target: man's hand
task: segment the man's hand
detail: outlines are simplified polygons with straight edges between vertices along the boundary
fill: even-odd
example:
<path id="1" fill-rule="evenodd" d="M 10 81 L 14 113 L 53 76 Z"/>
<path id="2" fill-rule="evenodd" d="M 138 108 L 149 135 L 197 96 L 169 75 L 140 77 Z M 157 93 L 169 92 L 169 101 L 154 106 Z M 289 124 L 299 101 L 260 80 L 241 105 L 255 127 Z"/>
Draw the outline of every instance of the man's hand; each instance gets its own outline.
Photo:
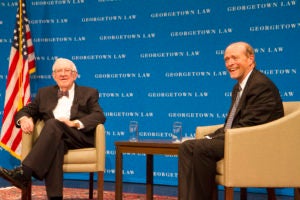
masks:
<path id="1" fill-rule="evenodd" d="M 63 118 L 62 118 L 58 119 L 58 120 L 64 123 L 68 126 L 70 127 L 79 128 L 80 124 L 79 126 L 78 122 L 74 121 L 70 121 L 70 120 Z"/>
<path id="2" fill-rule="evenodd" d="M 26 117 L 23 117 L 19 120 L 20 126 L 23 132 L 27 134 L 31 134 L 33 131 L 34 126 L 33 119 L 29 117 L 25 116 Z"/>

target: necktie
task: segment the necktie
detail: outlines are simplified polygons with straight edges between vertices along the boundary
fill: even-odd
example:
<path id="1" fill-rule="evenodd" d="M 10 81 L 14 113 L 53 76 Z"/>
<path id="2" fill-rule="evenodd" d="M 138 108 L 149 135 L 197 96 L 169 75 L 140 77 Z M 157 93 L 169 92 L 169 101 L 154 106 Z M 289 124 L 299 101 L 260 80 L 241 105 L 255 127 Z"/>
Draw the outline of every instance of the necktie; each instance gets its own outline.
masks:
<path id="1" fill-rule="evenodd" d="M 69 97 L 69 95 L 68 91 L 61 91 L 59 90 L 57 94 L 58 98 L 61 98 L 63 96 Z"/>
<path id="2" fill-rule="evenodd" d="M 240 97 L 241 88 L 239 85 L 238 91 L 236 96 L 235 101 L 229 114 L 225 127 L 225 129 L 231 128 L 233 121 L 234 116 L 236 112 L 237 107 L 239 103 Z"/>

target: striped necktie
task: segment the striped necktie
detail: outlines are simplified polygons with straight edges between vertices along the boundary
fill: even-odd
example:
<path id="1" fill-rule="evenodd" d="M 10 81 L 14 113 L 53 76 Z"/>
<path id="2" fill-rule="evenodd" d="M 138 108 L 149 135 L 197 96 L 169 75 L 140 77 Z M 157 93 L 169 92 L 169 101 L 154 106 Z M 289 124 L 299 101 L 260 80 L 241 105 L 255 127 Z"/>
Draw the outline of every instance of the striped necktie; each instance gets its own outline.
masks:
<path id="1" fill-rule="evenodd" d="M 235 115 L 237 107 L 239 103 L 240 98 L 241 94 L 240 96 L 241 89 L 242 90 L 240 86 L 239 86 L 235 100 L 235 101 L 230 112 L 225 126 L 225 130 L 229 128 L 231 128 L 233 121 L 233 119 Z"/>

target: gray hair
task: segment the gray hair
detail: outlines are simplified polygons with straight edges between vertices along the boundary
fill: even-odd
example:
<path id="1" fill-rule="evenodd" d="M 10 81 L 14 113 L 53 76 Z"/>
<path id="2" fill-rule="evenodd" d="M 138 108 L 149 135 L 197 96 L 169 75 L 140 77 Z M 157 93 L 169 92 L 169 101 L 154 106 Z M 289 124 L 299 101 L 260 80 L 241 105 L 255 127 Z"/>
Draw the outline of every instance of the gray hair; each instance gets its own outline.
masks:
<path id="1" fill-rule="evenodd" d="M 72 71 L 78 72 L 77 71 L 77 70 L 76 66 L 73 61 L 70 60 L 65 58 L 57 58 L 54 63 L 52 67 L 52 70 L 54 73 L 56 66 L 61 65 L 67 66 L 71 67 Z"/>

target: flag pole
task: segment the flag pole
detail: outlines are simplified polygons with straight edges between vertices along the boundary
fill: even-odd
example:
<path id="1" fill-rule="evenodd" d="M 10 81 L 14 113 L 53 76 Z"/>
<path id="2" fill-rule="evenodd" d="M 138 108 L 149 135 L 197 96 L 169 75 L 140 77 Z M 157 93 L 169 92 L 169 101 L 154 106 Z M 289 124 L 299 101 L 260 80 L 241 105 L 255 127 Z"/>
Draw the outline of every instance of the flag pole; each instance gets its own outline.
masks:
<path id="1" fill-rule="evenodd" d="M 21 17 L 23 12 L 22 3 L 23 3 L 22 0 L 19 0 L 19 28 L 18 26 L 19 32 L 19 41 L 18 39 L 19 47 L 19 54 L 20 58 L 22 58 L 23 44 L 22 42 L 24 38 L 22 37 L 24 37 L 22 33 L 23 33 L 23 17 Z M 19 90 L 18 109 L 16 110 L 20 110 L 23 106 L 22 100 L 23 94 L 22 95 L 23 91 L 22 87 L 23 79 L 22 75 L 23 73 L 23 59 L 19 59 L 18 67 L 19 85 Z"/>

